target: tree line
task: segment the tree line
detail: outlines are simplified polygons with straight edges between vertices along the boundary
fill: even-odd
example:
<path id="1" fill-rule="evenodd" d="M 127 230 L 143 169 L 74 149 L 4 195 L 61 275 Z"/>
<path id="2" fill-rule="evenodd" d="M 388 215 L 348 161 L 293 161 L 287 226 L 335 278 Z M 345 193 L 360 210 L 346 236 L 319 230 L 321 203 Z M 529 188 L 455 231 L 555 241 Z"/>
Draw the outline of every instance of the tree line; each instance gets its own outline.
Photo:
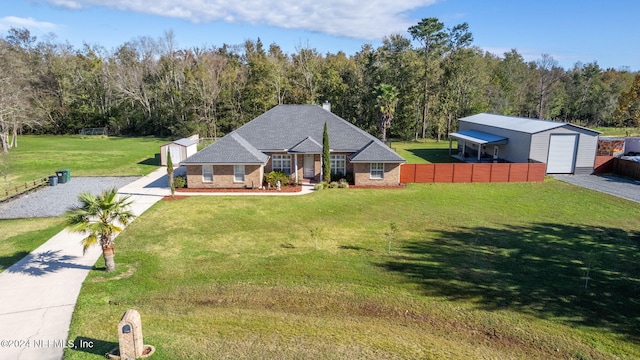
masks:
<path id="1" fill-rule="evenodd" d="M 71 134 L 88 127 L 108 127 L 110 133 L 120 135 L 151 135 L 176 138 L 198 133 L 204 137 L 217 137 L 233 130 L 278 104 L 318 104 L 329 100 L 333 112 L 372 134 L 405 139 L 442 138 L 455 129 L 458 118 L 481 112 L 558 120 L 589 126 L 640 126 L 640 74 L 621 69 L 603 69 L 596 63 L 576 63 L 572 69 L 564 69 L 548 54 L 534 61 L 525 61 L 516 48 L 498 57 L 473 45 L 473 36 L 466 22 L 447 29 L 437 18 L 425 18 L 405 33 L 386 36 L 378 48 L 365 43 L 358 52 L 348 56 L 343 52 L 322 54 L 312 47 L 300 45 L 289 55 L 275 43 L 265 46 L 260 39 L 248 40 L 243 44 L 193 48 L 179 48 L 171 31 L 158 38 L 138 37 L 110 51 L 99 45 L 84 44 L 80 49 L 56 40 L 54 35 L 39 40 L 24 28 L 11 28 L 0 41 L 0 138 L 3 151 L 16 146 L 18 133 Z"/>

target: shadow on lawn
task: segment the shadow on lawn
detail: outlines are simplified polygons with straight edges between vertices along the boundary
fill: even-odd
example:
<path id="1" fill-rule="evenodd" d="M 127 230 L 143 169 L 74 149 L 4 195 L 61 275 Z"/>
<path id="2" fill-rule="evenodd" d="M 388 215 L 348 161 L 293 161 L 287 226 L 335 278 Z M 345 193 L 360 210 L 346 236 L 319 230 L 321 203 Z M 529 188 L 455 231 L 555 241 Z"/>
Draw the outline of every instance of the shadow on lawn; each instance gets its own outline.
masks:
<path id="1" fill-rule="evenodd" d="M 118 347 L 120 345 L 116 342 L 106 341 L 92 338 L 82 337 L 76 337 L 73 342 L 73 346 L 70 350 L 105 356 L 104 355 L 113 349 Z"/>
<path id="2" fill-rule="evenodd" d="M 382 265 L 386 269 L 403 274 L 422 285 L 425 293 L 432 296 L 443 296 L 453 301 L 462 300 L 477 304 L 480 309 L 489 310 L 508 308 L 543 318 L 558 317 L 569 323 L 609 329 L 627 336 L 635 341 L 640 341 L 640 240 L 640 232 L 629 232 L 614 228 L 538 223 L 527 226 L 510 226 L 504 229 L 482 227 L 462 229 L 458 231 L 441 231 L 429 236 L 430 240 L 406 242 L 400 254 Z"/>
<path id="3" fill-rule="evenodd" d="M 418 157 L 422 158 L 430 163 L 462 163 L 458 160 L 449 156 L 449 149 L 408 149 L 407 151 Z"/>
<path id="4" fill-rule="evenodd" d="M 28 253 L 30 252 L 22 251 L 18 251 L 11 255 L 7 256 L 0 256 L 0 272 L 1 272 L 17 262 L 21 259 L 30 254 Z"/>

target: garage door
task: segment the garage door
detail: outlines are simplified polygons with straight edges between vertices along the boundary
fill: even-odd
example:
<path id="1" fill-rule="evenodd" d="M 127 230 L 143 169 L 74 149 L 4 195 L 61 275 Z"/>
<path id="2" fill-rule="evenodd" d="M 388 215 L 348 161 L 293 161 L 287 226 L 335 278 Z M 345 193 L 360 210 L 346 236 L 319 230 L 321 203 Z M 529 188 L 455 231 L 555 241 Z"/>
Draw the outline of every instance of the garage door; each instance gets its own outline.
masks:
<path id="1" fill-rule="evenodd" d="M 568 174 L 574 172 L 578 138 L 578 134 L 556 134 L 550 136 L 549 151 L 547 165 L 547 173 L 558 174 Z"/>

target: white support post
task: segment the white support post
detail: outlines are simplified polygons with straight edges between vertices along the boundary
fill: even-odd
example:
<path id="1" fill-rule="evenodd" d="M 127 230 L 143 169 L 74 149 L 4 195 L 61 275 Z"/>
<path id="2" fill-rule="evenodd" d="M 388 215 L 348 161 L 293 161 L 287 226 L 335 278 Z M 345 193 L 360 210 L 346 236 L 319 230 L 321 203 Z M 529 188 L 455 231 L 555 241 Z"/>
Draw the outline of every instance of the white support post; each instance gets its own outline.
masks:
<path id="1" fill-rule="evenodd" d="M 449 156 L 451 156 L 452 152 L 452 138 L 453 137 L 449 136 Z"/>
<path id="2" fill-rule="evenodd" d="M 299 182 L 298 177 L 298 160 L 297 153 L 294 154 L 295 168 L 295 178 L 296 186 Z"/>

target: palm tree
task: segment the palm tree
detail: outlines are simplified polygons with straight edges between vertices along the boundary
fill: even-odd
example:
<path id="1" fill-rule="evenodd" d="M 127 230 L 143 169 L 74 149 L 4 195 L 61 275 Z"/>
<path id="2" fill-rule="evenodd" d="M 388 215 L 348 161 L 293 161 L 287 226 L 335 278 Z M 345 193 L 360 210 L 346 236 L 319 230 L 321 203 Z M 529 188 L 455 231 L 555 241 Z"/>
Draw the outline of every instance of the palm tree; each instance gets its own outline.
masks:
<path id="1" fill-rule="evenodd" d="M 114 236 L 133 220 L 135 216 L 129 209 L 132 201 L 128 201 L 130 196 L 126 196 L 118 197 L 116 188 L 103 191 L 100 195 L 94 195 L 87 192 L 82 193 L 77 197 L 81 204 L 72 208 L 66 213 L 66 221 L 70 231 L 83 233 L 88 235 L 82 240 L 83 250 L 84 254 L 90 246 L 97 244 L 101 245 L 107 273 L 115 270 L 114 253 Z"/>
<path id="2" fill-rule="evenodd" d="M 378 88 L 377 104 L 378 116 L 378 127 L 381 132 L 381 140 L 386 143 L 386 132 L 389 128 L 394 115 L 399 93 L 397 89 L 392 85 L 386 84 L 381 84 Z"/>

